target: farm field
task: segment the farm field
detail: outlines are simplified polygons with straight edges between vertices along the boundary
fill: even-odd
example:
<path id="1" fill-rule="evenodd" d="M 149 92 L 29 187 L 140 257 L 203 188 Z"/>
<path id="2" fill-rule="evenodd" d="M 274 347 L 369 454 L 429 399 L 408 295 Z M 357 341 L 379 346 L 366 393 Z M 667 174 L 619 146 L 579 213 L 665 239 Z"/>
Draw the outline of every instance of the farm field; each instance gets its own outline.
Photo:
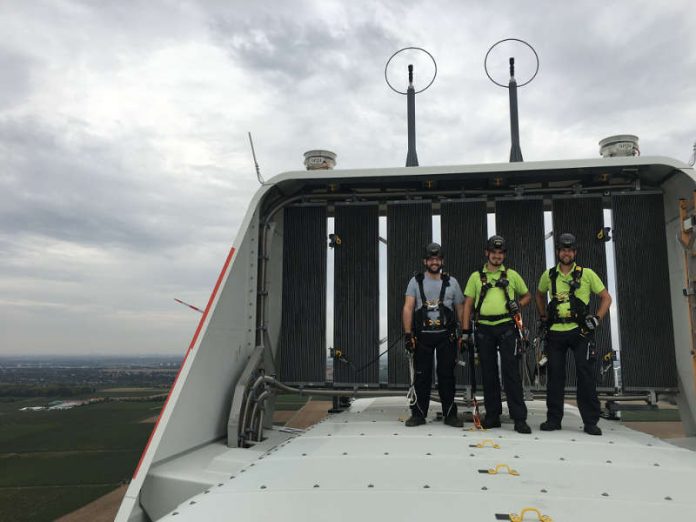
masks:
<path id="1" fill-rule="evenodd" d="M 0 516 L 0 521 L 45 521 L 52 520 L 106 494 L 130 479 L 154 424 L 141 421 L 155 417 L 164 403 L 160 400 L 146 400 L 162 389 L 142 389 L 143 401 L 131 393 L 123 394 L 137 400 L 108 400 L 63 410 L 19 411 L 24 407 L 50 404 L 62 397 L 36 397 L 16 399 L 5 397 L 0 402 Z M 123 395 L 113 389 L 108 395 Z"/>

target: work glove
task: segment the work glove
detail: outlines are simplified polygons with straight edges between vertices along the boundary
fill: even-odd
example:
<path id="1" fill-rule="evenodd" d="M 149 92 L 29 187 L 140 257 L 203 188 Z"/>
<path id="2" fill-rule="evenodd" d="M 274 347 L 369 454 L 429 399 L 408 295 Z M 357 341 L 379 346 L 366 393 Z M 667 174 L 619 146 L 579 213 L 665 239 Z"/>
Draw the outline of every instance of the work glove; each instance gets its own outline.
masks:
<path id="1" fill-rule="evenodd" d="M 585 324 L 586 326 L 589 331 L 594 331 L 597 327 L 599 324 L 599 320 L 598 316 L 594 315 L 587 315 L 585 319 Z"/>
<path id="2" fill-rule="evenodd" d="M 515 300 L 510 300 L 508 304 L 509 312 L 510 310 L 511 315 L 515 315 L 519 313 L 520 313 L 520 308 L 518 304 Z"/>
<path id="3" fill-rule="evenodd" d="M 407 353 L 412 354 L 415 352 L 416 346 L 416 339 L 414 335 L 410 332 L 406 332 L 404 335 L 404 343 Z"/>

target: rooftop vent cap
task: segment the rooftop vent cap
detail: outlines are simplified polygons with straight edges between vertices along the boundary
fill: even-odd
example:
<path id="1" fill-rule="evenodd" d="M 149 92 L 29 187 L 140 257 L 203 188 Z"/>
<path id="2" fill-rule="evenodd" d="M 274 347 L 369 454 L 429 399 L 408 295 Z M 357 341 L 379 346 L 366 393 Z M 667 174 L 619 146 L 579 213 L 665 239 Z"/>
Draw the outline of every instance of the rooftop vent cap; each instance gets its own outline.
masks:
<path id="1" fill-rule="evenodd" d="M 311 150 L 304 153 L 304 164 L 307 170 L 330 170 L 334 168 L 336 164 L 336 153 L 326 150 Z"/>
<path id="2" fill-rule="evenodd" d="M 623 134 L 621 135 L 616 135 L 605 138 L 599 142 L 600 150 L 600 155 L 603 157 L 632 156 L 640 156 L 639 143 L 639 139 L 636 135 Z"/>

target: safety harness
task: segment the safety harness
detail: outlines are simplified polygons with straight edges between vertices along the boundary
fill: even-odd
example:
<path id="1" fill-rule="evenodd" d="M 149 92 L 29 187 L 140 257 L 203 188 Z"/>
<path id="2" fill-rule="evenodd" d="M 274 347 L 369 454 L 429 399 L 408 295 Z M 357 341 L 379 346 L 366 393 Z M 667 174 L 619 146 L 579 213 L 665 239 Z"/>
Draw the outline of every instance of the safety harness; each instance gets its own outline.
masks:
<path id="1" fill-rule="evenodd" d="M 570 317 L 559 317 L 558 309 L 561 302 L 557 292 L 557 284 L 558 272 L 557 267 L 552 267 L 549 271 L 549 276 L 551 284 L 551 299 L 548 306 L 548 316 L 550 325 L 562 323 L 562 324 L 575 323 L 582 327 L 586 316 L 588 312 L 588 305 L 575 296 L 575 292 L 580 286 L 584 268 L 576 264 L 572 274 L 572 279 L 568 284 L 570 288 L 568 295 L 570 306 Z"/>
<path id="2" fill-rule="evenodd" d="M 450 283 L 450 276 L 445 273 L 441 274 L 442 283 L 438 300 L 436 304 L 428 304 L 428 300 L 425 294 L 423 285 L 424 277 L 424 273 L 418 273 L 414 276 L 418 285 L 422 304 L 414 313 L 414 329 L 417 334 L 422 331 L 451 330 L 455 328 L 456 324 L 454 311 L 444 305 L 444 301 L 446 290 Z M 436 308 L 438 312 L 438 319 L 431 319 L 428 316 L 428 312 L 434 311 Z"/>
<path id="3" fill-rule="evenodd" d="M 500 278 L 494 282 L 489 282 L 483 267 L 479 271 L 479 275 L 482 286 L 478 302 L 476 305 L 474 312 L 474 320 L 477 321 L 481 320 L 494 321 L 510 318 L 509 307 L 510 298 L 507 289 L 509 285 L 509 281 L 507 277 L 507 270 L 502 270 L 501 273 Z M 508 308 L 508 312 L 504 314 L 494 315 L 484 315 L 480 314 L 481 308 L 488 291 L 494 287 L 499 288 L 505 293 L 506 299 L 506 308 Z"/>

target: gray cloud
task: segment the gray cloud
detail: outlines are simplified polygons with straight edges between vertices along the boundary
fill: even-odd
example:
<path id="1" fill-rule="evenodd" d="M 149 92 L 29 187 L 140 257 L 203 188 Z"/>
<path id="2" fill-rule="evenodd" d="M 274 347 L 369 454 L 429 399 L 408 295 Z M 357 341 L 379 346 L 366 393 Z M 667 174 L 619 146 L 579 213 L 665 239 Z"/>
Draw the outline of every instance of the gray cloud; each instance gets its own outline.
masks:
<path id="1" fill-rule="evenodd" d="M 95 244 L 129 244 L 136 248 L 161 247 L 162 235 L 142 219 L 150 193 L 132 177 L 118 168 L 119 160 L 114 157 L 113 144 L 88 136 L 82 136 L 78 146 L 70 146 L 59 133 L 72 131 L 67 124 L 61 130 L 46 128 L 40 121 L 29 119 L 5 119 L 0 122 L 0 138 L 2 142 L 2 161 L 8 171 L 1 179 L 2 189 L 0 216 L 0 229 L 6 234 L 39 234 L 67 241 L 77 241 Z"/>
<path id="2" fill-rule="evenodd" d="M 0 110 L 4 110 L 12 107 L 22 102 L 28 95 L 31 88 L 32 81 L 31 77 L 32 61 L 32 57 L 6 49 L 0 49 L 0 70 L 3 71 L 3 80 L 0 84 Z"/>

